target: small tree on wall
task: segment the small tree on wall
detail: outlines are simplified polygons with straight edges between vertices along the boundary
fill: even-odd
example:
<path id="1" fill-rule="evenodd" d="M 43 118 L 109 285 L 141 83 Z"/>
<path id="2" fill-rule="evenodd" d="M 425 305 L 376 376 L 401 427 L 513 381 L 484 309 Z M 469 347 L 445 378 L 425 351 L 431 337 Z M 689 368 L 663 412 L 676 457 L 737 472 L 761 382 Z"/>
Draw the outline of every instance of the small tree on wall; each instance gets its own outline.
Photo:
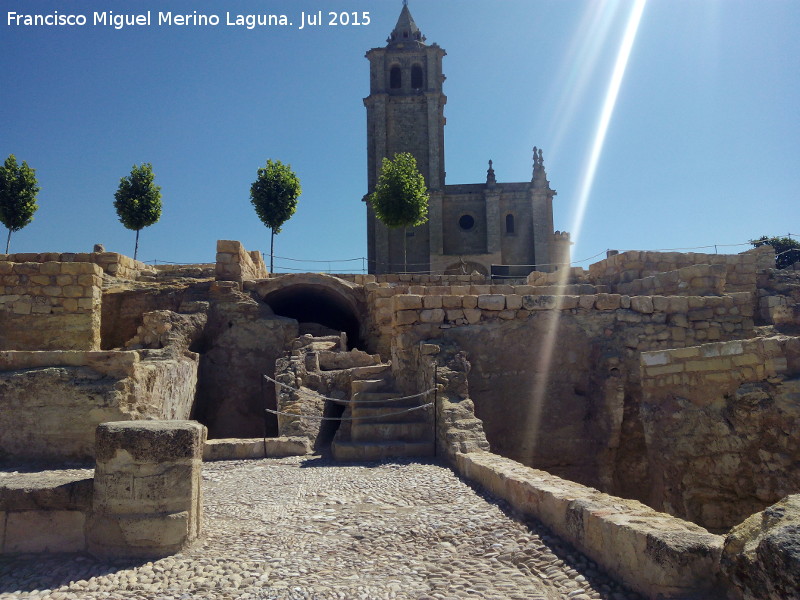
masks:
<path id="1" fill-rule="evenodd" d="M 794 240 L 789 237 L 773 237 L 764 236 L 750 242 L 755 247 L 759 247 L 765 245 L 769 245 L 773 247 L 776 253 L 776 268 L 779 269 L 787 268 L 800 260 L 800 242 Z"/>
<path id="2" fill-rule="evenodd" d="M 12 153 L 0 168 L 0 221 L 8 229 L 8 233 L 5 253 L 9 252 L 11 233 L 19 230 L 26 226 L 33 220 L 33 216 L 37 209 L 36 196 L 40 190 L 35 175 L 35 170 L 29 167 L 24 160 L 20 166 Z"/>
<path id="3" fill-rule="evenodd" d="M 403 228 L 404 271 L 407 271 L 406 232 L 407 227 L 421 225 L 428 221 L 428 206 L 429 196 L 423 175 L 419 172 L 415 158 L 409 153 L 396 153 L 392 159 L 383 158 L 381 172 L 374 192 L 369 196 L 368 201 L 373 208 L 378 219 L 390 228 Z"/>
<path id="4" fill-rule="evenodd" d="M 257 179 L 251 186 L 250 199 L 259 218 L 265 226 L 271 229 L 270 250 L 270 273 L 273 273 L 274 245 L 275 234 L 280 233 L 282 225 L 291 218 L 296 210 L 298 199 L 302 191 L 299 179 L 291 169 L 290 165 L 268 159 L 265 167 L 258 169 Z"/>
<path id="5" fill-rule="evenodd" d="M 143 163 L 140 167 L 134 164 L 129 176 L 121 178 L 118 190 L 115 194 L 115 200 L 114 205 L 121 223 L 128 229 L 136 231 L 135 249 L 133 258 L 136 259 L 138 252 L 139 233 L 142 228 L 152 225 L 160 219 L 162 207 L 160 187 L 154 184 L 154 176 L 151 163 Z"/>

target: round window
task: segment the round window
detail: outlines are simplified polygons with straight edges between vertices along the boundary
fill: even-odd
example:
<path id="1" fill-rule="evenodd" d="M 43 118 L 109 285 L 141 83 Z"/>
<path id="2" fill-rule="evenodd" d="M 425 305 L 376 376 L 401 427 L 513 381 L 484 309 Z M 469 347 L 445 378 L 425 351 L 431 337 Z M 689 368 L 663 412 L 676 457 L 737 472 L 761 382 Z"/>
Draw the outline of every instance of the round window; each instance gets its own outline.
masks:
<path id="1" fill-rule="evenodd" d="M 458 223 L 461 229 L 467 231 L 471 230 L 475 226 L 475 221 L 474 217 L 468 214 L 466 214 L 461 216 Z"/>

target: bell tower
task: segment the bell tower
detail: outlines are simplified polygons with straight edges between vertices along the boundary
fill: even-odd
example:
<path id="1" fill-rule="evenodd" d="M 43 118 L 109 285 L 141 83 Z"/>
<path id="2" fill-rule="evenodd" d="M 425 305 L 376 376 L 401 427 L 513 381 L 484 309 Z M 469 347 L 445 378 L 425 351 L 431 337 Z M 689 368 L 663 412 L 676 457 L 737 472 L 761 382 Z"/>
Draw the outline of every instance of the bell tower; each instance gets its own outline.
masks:
<path id="1" fill-rule="evenodd" d="M 365 54 L 370 64 L 370 95 L 364 99 L 367 118 L 368 194 L 375 189 L 383 158 L 390 158 L 400 152 L 408 152 L 413 155 L 432 195 L 441 194 L 445 184 L 444 151 L 444 107 L 446 100 L 443 89 L 442 59 L 447 53 L 435 43 L 428 45 L 414 20 L 405 1 L 399 18 L 384 47 L 371 49 Z M 391 230 L 377 220 L 371 207 L 367 204 L 368 247 L 369 273 L 383 273 L 403 271 L 403 230 Z M 407 271 L 418 272 L 430 272 L 430 226 L 426 224 L 406 231 Z"/>

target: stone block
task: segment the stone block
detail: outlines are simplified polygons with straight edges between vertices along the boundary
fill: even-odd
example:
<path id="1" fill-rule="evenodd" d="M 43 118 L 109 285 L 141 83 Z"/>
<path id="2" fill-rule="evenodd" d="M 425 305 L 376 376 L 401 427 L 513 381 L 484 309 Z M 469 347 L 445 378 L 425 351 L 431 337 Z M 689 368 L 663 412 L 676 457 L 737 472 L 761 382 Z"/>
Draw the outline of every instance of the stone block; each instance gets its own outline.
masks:
<path id="1" fill-rule="evenodd" d="M 113 558 L 158 558 L 177 553 L 186 546 L 192 529 L 191 516 L 187 510 L 177 513 L 148 515 L 114 516 L 94 515 L 90 522 L 88 533 L 90 550 L 96 557 Z"/>
<path id="2" fill-rule="evenodd" d="M 75 285 L 67 285 L 62 288 L 62 292 L 65 297 L 74 298 L 78 298 L 86 296 L 83 286 Z"/>
<path id="3" fill-rule="evenodd" d="M 522 296 L 516 294 L 512 294 L 505 297 L 506 301 L 506 308 L 510 310 L 517 310 L 522 308 Z"/>
<path id="4" fill-rule="evenodd" d="M 233 240 L 217 240 L 216 253 L 227 253 L 237 255 L 244 250 L 243 249 L 241 242 Z"/>
<path id="5" fill-rule="evenodd" d="M 442 309 L 425 309 L 420 312 L 419 317 L 420 322 L 425 323 L 440 323 L 444 321 L 445 315 L 445 311 Z"/>
<path id="6" fill-rule="evenodd" d="M 192 542 L 200 534 L 202 514 L 201 469 L 206 428 L 194 421 L 127 421 L 100 424 L 97 429 L 95 450 L 96 462 L 94 485 L 93 514 L 90 522 L 88 540 L 89 550 L 97 556 L 162 556 L 173 553 Z"/>
<path id="7" fill-rule="evenodd" d="M 395 323 L 400 326 L 405 325 L 410 325 L 418 322 L 419 318 L 419 310 L 402 310 L 395 313 Z"/>
<path id="8" fill-rule="evenodd" d="M 631 298 L 631 309 L 639 313 L 646 314 L 650 314 L 654 312 L 653 299 L 649 296 L 635 296 Z"/>
<path id="9" fill-rule="evenodd" d="M 670 362 L 670 356 L 668 352 L 662 352 L 643 352 L 641 356 L 642 365 L 649 366 L 665 365 Z"/>
<path id="10" fill-rule="evenodd" d="M 541 310 L 550 310 L 558 308 L 558 299 L 556 296 L 548 295 L 527 295 L 522 297 L 523 307 L 526 310 L 532 311 Z"/>
<path id="11" fill-rule="evenodd" d="M 27 510 L 23 511 L 11 511 L 7 513 L 5 540 L 2 551 L 6 553 L 43 552 L 80 552 L 86 549 L 86 541 L 84 530 L 86 517 L 83 512 L 75 510 Z"/>
<path id="12" fill-rule="evenodd" d="M 485 310 L 496 311 L 500 311 L 505 309 L 505 296 L 496 294 L 486 294 L 478 296 L 478 308 Z"/>
<path id="13" fill-rule="evenodd" d="M 446 320 L 452 322 L 461 319 L 465 319 L 465 314 L 463 309 L 446 309 Z"/>
<path id="14" fill-rule="evenodd" d="M 466 295 L 462 297 L 462 307 L 465 309 L 476 309 L 478 306 L 478 297 L 474 295 Z"/>
<path id="15" fill-rule="evenodd" d="M 433 296 L 423 296 L 423 308 L 428 309 L 439 309 L 443 307 L 442 296 L 437 295 Z"/>
<path id="16" fill-rule="evenodd" d="M 595 303 L 594 305 L 597 310 L 615 310 L 620 308 L 620 302 L 621 296 L 618 294 L 612 294 L 603 293 L 595 295 Z"/>
<path id="17" fill-rule="evenodd" d="M 579 300 L 579 296 L 570 295 L 566 296 L 561 296 L 561 306 L 562 310 L 569 310 L 574 309 L 578 307 Z"/>
<path id="18" fill-rule="evenodd" d="M 462 299 L 460 296 L 450 295 L 442 296 L 442 307 L 446 309 L 457 309 L 462 308 Z"/>
<path id="19" fill-rule="evenodd" d="M 396 311 L 420 309 L 423 307 L 423 297 L 420 295 L 398 295 L 394 297 L 394 306 Z"/>
<path id="20" fill-rule="evenodd" d="M 481 319 L 482 315 L 482 310 L 473 308 L 471 309 L 463 309 L 464 315 L 467 320 L 469 324 L 474 324 L 478 323 Z"/>
<path id="21" fill-rule="evenodd" d="M 596 297 L 595 295 L 583 295 L 578 297 L 578 304 L 579 308 L 588 310 L 594 308 Z"/>

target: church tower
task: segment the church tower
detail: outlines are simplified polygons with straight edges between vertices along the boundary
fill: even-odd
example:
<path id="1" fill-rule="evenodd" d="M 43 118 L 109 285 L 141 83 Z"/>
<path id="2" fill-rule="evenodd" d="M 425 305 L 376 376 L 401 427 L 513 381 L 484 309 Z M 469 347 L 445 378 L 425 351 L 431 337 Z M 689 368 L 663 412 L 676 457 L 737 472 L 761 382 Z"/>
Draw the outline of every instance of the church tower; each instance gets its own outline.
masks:
<path id="1" fill-rule="evenodd" d="M 446 100 L 443 90 L 442 60 L 446 52 L 436 44 L 426 45 L 426 40 L 415 23 L 406 2 L 385 47 L 371 49 L 365 54 L 370 64 L 370 95 L 364 99 L 367 116 L 368 192 L 374 192 L 384 157 L 392 158 L 396 153 L 408 152 L 413 155 L 433 197 L 443 191 L 445 183 L 444 152 L 444 107 Z M 403 272 L 403 229 L 388 229 L 375 216 L 369 204 L 367 210 L 369 273 Z M 430 272 L 430 226 L 426 224 L 406 230 L 407 271 Z"/>

